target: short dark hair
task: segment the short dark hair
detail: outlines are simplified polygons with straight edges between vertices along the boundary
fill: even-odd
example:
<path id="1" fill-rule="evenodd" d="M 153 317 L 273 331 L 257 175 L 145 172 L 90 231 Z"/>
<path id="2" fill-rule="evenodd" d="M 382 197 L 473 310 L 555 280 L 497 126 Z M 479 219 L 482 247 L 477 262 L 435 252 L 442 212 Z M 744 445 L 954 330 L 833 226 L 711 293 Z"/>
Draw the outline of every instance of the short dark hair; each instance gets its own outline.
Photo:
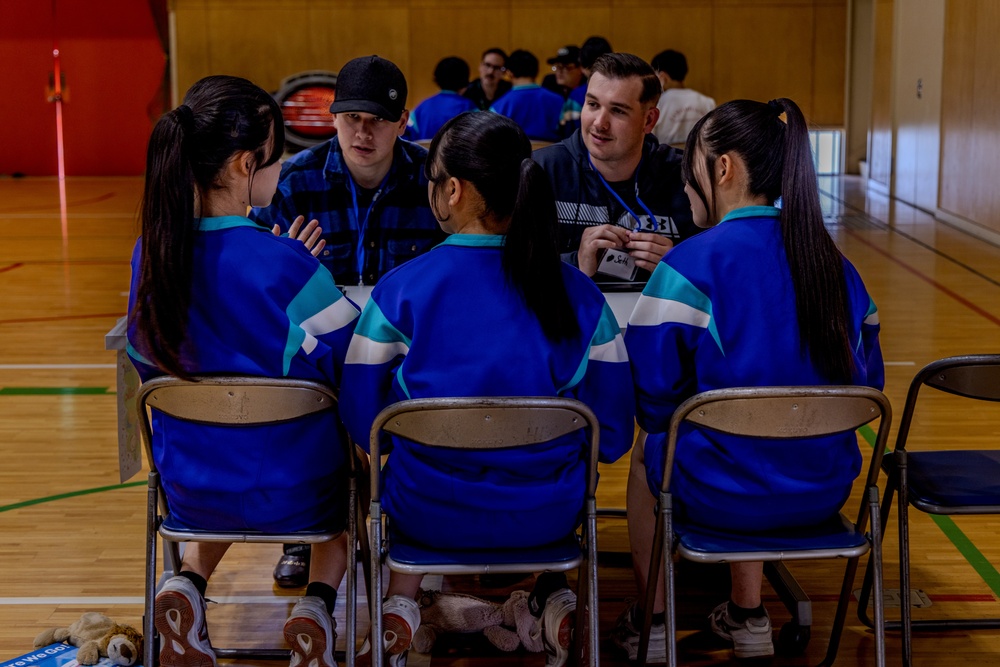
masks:
<path id="1" fill-rule="evenodd" d="M 511 53 L 507 60 L 507 68 L 513 76 L 518 78 L 523 77 L 535 78 L 538 74 L 539 68 L 539 62 L 536 56 L 529 51 L 518 49 Z"/>
<path id="2" fill-rule="evenodd" d="M 506 52 L 502 49 L 498 47 L 492 47 L 485 50 L 481 55 L 481 59 L 484 59 L 487 55 L 492 54 L 499 55 L 503 59 L 505 64 L 507 60 L 508 56 Z"/>
<path id="3" fill-rule="evenodd" d="M 642 85 L 639 102 L 645 104 L 656 104 L 662 91 L 661 84 L 652 67 L 638 56 L 626 53 L 608 53 L 598 57 L 593 64 L 592 75 L 599 73 L 608 78 L 618 80 L 636 77 L 640 78 Z"/>
<path id="4" fill-rule="evenodd" d="M 613 51 L 611 45 L 605 38 L 598 36 L 591 36 L 583 44 L 580 49 L 579 63 L 582 68 L 591 70 L 596 59 L 600 56 Z"/>
<path id="5" fill-rule="evenodd" d="M 454 56 L 443 58 L 437 65 L 434 71 L 434 81 L 442 90 L 453 91 L 457 91 L 467 86 L 469 82 L 470 73 L 470 69 L 467 63 L 461 58 Z"/>
<path id="6" fill-rule="evenodd" d="M 672 80 L 680 82 L 684 81 L 688 72 L 688 66 L 686 58 L 683 53 L 669 49 L 659 53 L 652 59 L 651 64 L 655 72 L 662 72 L 668 75 Z"/>

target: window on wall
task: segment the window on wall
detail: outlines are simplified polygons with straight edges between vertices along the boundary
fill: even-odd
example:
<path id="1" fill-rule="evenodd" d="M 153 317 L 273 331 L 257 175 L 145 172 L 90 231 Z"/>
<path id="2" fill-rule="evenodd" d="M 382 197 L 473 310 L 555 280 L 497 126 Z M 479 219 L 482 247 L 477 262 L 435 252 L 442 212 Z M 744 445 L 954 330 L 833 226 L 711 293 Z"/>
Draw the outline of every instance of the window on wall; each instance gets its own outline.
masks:
<path id="1" fill-rule="evenodd" d="M 843 173 L 843 160 L 842 149 L 844 137 L 843 129 L 810 130 L 810 141 L 814 164 L 818 175 L 838 175 Z"/>

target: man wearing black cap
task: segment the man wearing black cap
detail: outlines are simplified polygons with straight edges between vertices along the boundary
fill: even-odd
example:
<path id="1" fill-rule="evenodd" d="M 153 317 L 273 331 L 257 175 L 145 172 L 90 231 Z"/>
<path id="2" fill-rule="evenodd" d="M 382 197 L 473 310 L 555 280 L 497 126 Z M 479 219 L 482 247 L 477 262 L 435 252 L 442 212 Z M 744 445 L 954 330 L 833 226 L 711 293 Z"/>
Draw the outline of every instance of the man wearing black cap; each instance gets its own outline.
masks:
<path id="1" fill-rule="evenodd" d="M 340 285 L 373 285 L 385 272 L 430 249 L 445 238 L 429 206 L 426 179 L 422 171 L 428 151 L 399 137 L 405 131 L 409 114 L 406 109 L 407 83 L 396 64 L 374 55 L 350 60 L 338 74 L 334 101 L 330 108 L 338 134 L 334 138 L 298 153 L 283 164 L 276 193 L 268 207 L 251 209 L 250 217 L 262 225 L 288 231 L 294 222 L 297 230 L 304 220 L 318 221 L 321 236 L 313 251 Z M 279 586 L 294 588 L 308 583 L 309 550 L 307 545 L 287 545 L 273 575 Z"/>
<path id="2" fill-rule="evenodd" d="M 350 60 L 339 72 L 332 106 L 337 137 L 301 152 L 284 163 L 274 197 L 269 207 L 252 209 L 250 217 L 266 226 L 277 225 L 286 232 L 296 219 L 317 220 L 322 231 L 318 258 L 331 272 L 338 285 L 373 285 L 384 273 L 431 248 L 445 238 L 429 207 L 423 167 L 427 153 L 421 146 L 399 139 L 406 129 L 409 113 L 406 108 L 407 84 L 397 65 L 376 55 Z"/>
<path id="3" fill-rule="evenodd" d="M 547 63 L 551 66 L 552 74 L 547 75 L 543 78 L 542 87 L 561 95 L 565 100 L 569 95 L 571 91 L 585 82 L 584 75 L 579 63 L 580 53 L 580 48 L 574 45 L 568 45 L 558 49 L 556 56 L 547 59 Z"/>

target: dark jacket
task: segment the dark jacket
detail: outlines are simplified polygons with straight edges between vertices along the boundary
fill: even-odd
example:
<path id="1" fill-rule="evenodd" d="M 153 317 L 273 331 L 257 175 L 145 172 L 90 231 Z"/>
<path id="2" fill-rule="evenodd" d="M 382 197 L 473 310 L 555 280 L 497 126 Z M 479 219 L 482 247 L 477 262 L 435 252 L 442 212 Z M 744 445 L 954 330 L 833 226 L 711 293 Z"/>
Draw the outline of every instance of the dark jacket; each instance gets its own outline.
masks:
<path id="1" fill-rule="evenodd" d="M 559 223 L 559 246 L 564 260 L 576 266 L 578 248 L 584 227 L 605 224 L 614 224 L 631 229 L 634 223 L 626 213 L 611 221 L 611 211 L 621 209 L 591 164 L 579 129 L 568 138 L 554 145 L 539 150 L 532 156 L 549 175 L 555 194 Z M 659 143 L 653 135 L 647 135 L 644 140 L 643 153 L 636 180 L 636 194 L 656 217 L 656 221 L 650 221 L 644 210 L 637 211 L 644 220 L 644 225 L 669 238 L 676 244 L 700 231 L 694 224 L 681 173 L 682 151 Z"/>

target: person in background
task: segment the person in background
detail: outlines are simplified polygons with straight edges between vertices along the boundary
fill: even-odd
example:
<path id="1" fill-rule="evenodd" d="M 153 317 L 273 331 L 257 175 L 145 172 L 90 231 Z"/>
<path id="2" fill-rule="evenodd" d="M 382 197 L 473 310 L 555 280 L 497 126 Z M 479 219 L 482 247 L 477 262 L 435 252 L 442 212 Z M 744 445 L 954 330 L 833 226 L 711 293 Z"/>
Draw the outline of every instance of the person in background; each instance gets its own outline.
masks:
<path id="1" fill-rule="evenodd" d="M 367 443 L 373 419 L 387 405 L 403 399 L 474 396 L 561 396 L 581 400 L 592 408 L 600 421 L 600 461 L 613 462 L 630 450 L 634 427 L 633 390 L 618 323 L 601 293 L 585 275 L 561 262 L 555 245 L 556 212 L 547 176 L 532 159 L 529 139 L 515 122 L 498 114 L 466 113 L 448 122 L 432 141 L 428 163 L 431 206 L 450 237 L 426 255 L 387 274 L 371 294 L 349 349 L 341 404 L 346 426 L 357 443 Z M 396 530 L 423 544 L 452 549 L 534 548 L 553 543 L 579 526 L 586 486 L 586 435 L 579 431 L 544 443 L 504 450 L 457 450 L 423 446 L 394 436 L 388 441 L 382 500 Z M 576 599 L 562 572 L 539 574 L 527 605 L 538 621 L 548 667 L 560 667 L 567 662 Z M 358 655 L 360 665 L 368 663 L 373 649 L 387 652 L 390 664 L 400 664 L 421 619 L 416 599 L 422 577 L 391 572 L 384 607 L 385 637 L 367 641 Z"/>
<path id="2" fill-rule="evenodd" d="M 548 174 L 555 192 L 559 219 L 559 244 L 565 260 L 600 282 L 644 282 L 673 244 L 696 233 L 681 176 L 681 152 L 658 143 L 649 133 L 657 118 L 656 102 L 661 88 L 651 67 L 635 55 L 611 52 L 599 57 L 594 64 L 581 117 L 581 129 L 556 145 L 537 150 L 534 157 Z"/>
<path id="3" fill-rule="evenodd" d="M 575 45 L 568 45 L 558 49 L 556 56 L 547 59 L 547 63 L 551 66 L 551 74 L 547 74 L 542 80 L 542 87 L 558 94 L 565 100 L 573 89 L 587 82 L 584 75 L 579 62 L 580 48 Z"/>
<path id="4" fill-rule="evenodd" d="M 539 68 L 538 60 L 533 54 L 525 50 L 515 50 L 508 59 L 508 69 L 513 77 L 513 86 L 510 92 L 491 106 L 490 110 L 513 119 L 522 127 L 530 139 L 538 141 L 557 141 L 563 103 L 563 99 L 558 95 L 543 88 L 535 83 Z"/>
<path id="5" fill-rule="evenodd" d="M 639 425 L 650 434 L 632 455 L 627 492 L 628 527 L 638 590 L 646 591 L 654 529 L 654 507 L 661 488 L 666 435 L 673 412 L 685 400 L 703 391 L 746 386 L 857 385 L 883 388 L 884 378 L 877 310 L 855 267 L 842 255 L 824 225 L 806 121 L 793 100 L 781 99 L 765 103 L 740 99 L 724 104 L 701 118 L 688 136 L 684 158 L 684 180 L 696 223 L 707 231 L 679 245 L 658 265 L 631 315 L 625 337 L 637 392 Z M 695 427 L 681 427 L 670 479 L 676 520 L 728 533 L 804 528 L 834 517 L 847 499 L 862 465 L 855 433 L 798 440 L 739 437 Z M 713 610 L 708 621 L 713 632 L 733 644 L 736 659 L 770 656 L 774 652 L 771 623 L 761 600 L 762 562 L 731 563 L 731 597 Z M 634 604 L 621 615 L 612 633 L 612 640 L 635 661 L 643 620 Z M 662 662 L 666 656 L 663 589 L 657 586 L 648 662 Z"/>
<path id="6" fill-rule="evenodd" d="M 562 113 L 561 128 L 561 134 L 565 137 L 571 136 L 574 132 L 580 128 L 580 116 L 586 95 L 587 83 L 592 72 L 593 65 L 597 58 L 614 50 L 605 38 L 598 36 L 592 36 L 586 40 L 579 50 L 579 62 L 583 77 L 580 84 L 571 91 L 564 104 Z"/>
<path id="7" fill-rule="evenodd" d="M 142 235 L 133 252 L 127 351 L 142 381 L 165 374 L 187 379 L 198 374 L 228 374 L 309 379 L 337 387 L 358 311 L 337 289 L 330 274 L 299 240 L 278 237 L 246 217 L 247 207 L 270 202 L 278 181 L 284 134 L 280 108 L 270 95 L 247 80 L 229 76 L 209 76 L 192 85 L 182 105 L 160 118 L 151 134 L 141 209 Z M 344 527 L 347 515 L 348 442 L 341 441 L 337 415 L 326 413 L 276 425 L 232 427 L 202 425 L 175 419 L 153 409 L 153 451 L 172 518 L 179 523 L 205 530 L 287 532 Z M 205 625 L 206 587 L 230 543 L 192 542 L 187 544 L 177 574 L 165 581 L 155 597 L 154 622 L 160 637 L 160 664 L 166 667 L 214 667 L 217 663 Z M 291 651 L 291 666 L 334 667 L 336 590 L 347 569 L 347 539 L 344 533 L 336 540 L 315 544 L 305 595 L 297 601 L 283 629 Z"/>
<path id="8" fill-rule="evenodd" d="M 411 141 L 430 140 L 445 122 L 464 112 L 477 109 L 476 104 L 461 95 L 469 83 L 469 66 L 463 59 L 453 56 L 442 59 L 435 68 L 434 79 L 441 91 L 437 94 L 423 101 L 410 113 L 405 137 Z"/>
<path id="9" fill-rule="evenodd" d="M 427 251 L 445 238 L 428 206 L 423 168 L 427 150 L 401 138 L 408 120 L 406 80 L 397 65 L 375 55 L 352 59 L 339 72 L 332 108 L 337 136 L 301 152 L 284 163 L 273 198 L 254 207 L 248 216 L 258 223 L 296 236 L 304 221 L 309 221 L 304 233 L 320 234 L 313 249 L 339 285 L 373 285 L 385 272 Z M 276 565 L 273 576 L 280 587 L 304 586 L 309 572 L 309 545 L 285 545 L 283 554 Z"/>
<path id="10" fill-rule="evenodd" d="M 716 106 L 714 99 L 691 89 L 685 87 L 684 81 L 688 72 L 688 64 L 684 54 L 673 50 L 665 50 L 654 57 L 651 64 L 661 83 L 663 91 L 658 102 L 659 118 L 652 132 L 662 144 L 684 144 L 688 134 L 698 120 Z"/>
<path id="11" fill-rule="evenodd" d="M 505 77 L 507 73 L 506 61 L 508 56 L 505 51 L 497 47 L 492 47 L 483 52 L 479 67 L 480 78 L 470 83 L 462 95 L 473 101 L 480 110 L 488 110 L 492 104 L 511 89 L 511 84 Z"/>

